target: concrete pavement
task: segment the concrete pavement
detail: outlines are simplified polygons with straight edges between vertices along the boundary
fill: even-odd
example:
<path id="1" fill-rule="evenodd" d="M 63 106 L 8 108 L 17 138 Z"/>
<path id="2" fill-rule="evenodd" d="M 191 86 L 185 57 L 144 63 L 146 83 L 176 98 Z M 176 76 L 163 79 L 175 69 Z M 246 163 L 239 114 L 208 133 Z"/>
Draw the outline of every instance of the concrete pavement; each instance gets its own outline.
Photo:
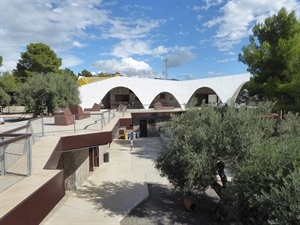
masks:
<path id="1" fill-rule="evenodd" d="M 109 153 L 109 162 L 103 164 L 93 172 L 81 188 L 76 191 L 67 193 L 66 195 L 41 223 L 45 225 L 57 225 L 62 224 L 66 225 L 77 224 L 85 224 L 90 225 L 99 224 L 108 225 L 117 224 L 135 207 L 149 196 L 147 182 L 163 184 L 168 184 L 168 181 L 160 176 L 154 165 L 154 160 L 156 156 L 156 149 L 160 144 L 160 140 L 155 137 L 153 138 L 142 138 L 134 140 L 134 149 L 130 151 L 129 141 L 123 140 L 115 140 L 108 149 Z"/>

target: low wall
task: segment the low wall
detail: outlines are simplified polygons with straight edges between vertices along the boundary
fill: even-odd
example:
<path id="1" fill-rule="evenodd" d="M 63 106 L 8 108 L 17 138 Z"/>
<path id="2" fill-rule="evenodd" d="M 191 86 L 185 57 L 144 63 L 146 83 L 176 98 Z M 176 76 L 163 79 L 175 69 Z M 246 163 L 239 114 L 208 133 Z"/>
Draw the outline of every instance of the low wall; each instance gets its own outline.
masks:
<path id="1" fill-rule="evenodd" d="M 25 107 L 26 106 L 8 106 L 3 108 L 2 109 L 2 113 L 24 113 L 26 112 Z"/>
<path id="2" fill-rule="evenodd" d="M 75 151 L 65 152 L 63 153 L 59 163 L 58 169 L 61 169 L 60 168 L 64 169 L 65 183 L 65 187 L 67 191 L 74 190 L 78 188 L 88 179 L 89 175 L 89 150 L 90 149 L 87 148 L 83 149 L 79 149 Z"/>
<path id="3" fill-rule="evenodd" d="M 39 224 L 63 197 L 65 195 L 64 178 L 63 171 L 61 171 L 45 184 L 17 206 L 3 217 L 0 220 L 0 225 L 32 225 Z"/>

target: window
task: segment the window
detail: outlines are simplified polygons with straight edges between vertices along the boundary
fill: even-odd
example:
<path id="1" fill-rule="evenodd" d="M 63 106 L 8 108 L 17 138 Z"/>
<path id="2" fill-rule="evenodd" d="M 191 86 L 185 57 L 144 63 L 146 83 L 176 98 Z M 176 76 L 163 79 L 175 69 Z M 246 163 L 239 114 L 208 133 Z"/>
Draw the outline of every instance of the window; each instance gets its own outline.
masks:
<path id="1" fill-rule="evenodd" d="M 165 99 L 165 93 L 161 93 L 160 95 L 160 99 Z"/>
<path id="2" fill-rule="evenodd" d="M 116 94 L 115 97 L 115 101 L 118 102 L 129 102 L 129 95 Z"/>

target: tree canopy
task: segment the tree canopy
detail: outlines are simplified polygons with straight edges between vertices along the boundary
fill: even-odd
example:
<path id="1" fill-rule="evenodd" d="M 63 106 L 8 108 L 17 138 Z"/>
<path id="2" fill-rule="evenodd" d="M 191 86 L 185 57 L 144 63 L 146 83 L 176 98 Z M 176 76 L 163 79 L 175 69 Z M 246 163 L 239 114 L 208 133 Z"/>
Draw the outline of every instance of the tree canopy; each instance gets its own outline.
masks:
<path id="1" fill-rule="evenodd" d="M 8 72 L 6 72 L 2 75 L 4 76 L 0 76 L 0 93 L 1 91 L 0 98 L 0 105 L 5 107 L 5 106 L 9 105 L 12 101 L 14 101 L 13 97 L 15 92 L 17 89 L 17 85 L 16 80 L 14 75 Z"/>
<path id="2" fill-rule="evenodd" d="M 179 116 L 174 116 L 163 128 L 165 140 L 167 140 L 167 145 L 160 150 L 156 163 L 157 168 L 161 171 L 162 175 L 166 176 L 173 185 L 179 190 L 183 192 L 204 190 L 216 180 L 216 165 L 219 159 L 230 160 L 232 167 L 238 167 L 241 163 L 248 155 L 249 146 L 260 141 L 264 137 L 271 137 L 274 131 L 273 129 L 274 121 L 261 116 L 271 111 L 271 106 L 266 105 L 259 110 L 242 107 L 237 111 L 234 107 L 215 109 L 217 108 L 202 105 L 201 110 L 197 109 L 190 109 Z"/>
<path id="3" fill-rule="evenodd" d="M 36 116 L 53 114 L 58 108 L 64 108 L 69 107 L 70 104 L 80 104 L 79 91 L 76 82 L 70 74 L 64 73 L 51 73 L 45 74 L 35 73 L 25 81 L 25 82 L 21 84 L 16 94 L 17 95 L 18 103 L 25 106 L 27 111 L 32 113 Z"/>
<path id="4" fill-rule="evenodd" d="M 242 52 L 239 56 L 239 60 L 248 66 L 248 70 L 253 76 L 248 87 L 250 95 L 258 95 L 262 99 L 266 99 L 270 101 L 277 101 L 277 108 L 287 110 L 300 110 L 300 106 L 298 98 L 300 97 L 298 89 L 295 91 L 295 85 L 299 83 L 299 79 L 300 75 L 299 70 L 299 62 L 300 52 L 299 48 L 300 30 L 300 23 L 297 19 L 294 11 L 288 13 L 286 9 L 282 8 L 276 15 L 266 18 L 264 22 L 256 24 L 253 28 L 253 35 L 251 35 L 249 39 L 250 43 L 242 48 Z"/>
<path id="5" fill-rule="evenodd" d="M 93 77 L 93 74 L 85 69 L 80 73 L 79 72 L 78 76 L 91 77 Z"/>
<path id="6" fill-rule="evenodd" d="M 300 221 L 299 215 L 300 209 L 300 197 L 299 192 L 300 172 L 299 168 L 300 162 L 300 140 L 299 135 L 300 129 L 299 114 L 287 113 L 283 122 L 271 114 L 273 103 L 267 104 L 263 103 L 257 107 L 249 107 L 243 106 L 238 109 L 234 107 L 226 107 L 218 108 L 202 105 L 201 109 L 190 109 L 178 116 L 173 116 L 170 122 L 166 123 L 162 129 L 162 138 L 165 144 L 158 152 L 156 166 L 175 188 L 183 192 L 190 192 L 196 194 L 210 187 L 215 189 L 220 198 L 219 206 L 215 212 L 224 220 L 238 224 L 252 225 L 259 224 L 281 224 L 298 225 Z M 233 179 L 225 184 L 221 178 L 223 185 L 221 189 L 214 188 L 219 174 L 218 162 L 225 162 L 226 167 L 232 171 Z"/>
<path id="7" fill-rule="evenodd" d="M 59 72 L 59 68 L 62 64 L 62 59 L 58 57 L 54 51 L 47 45 L 43 43 L 32 43 L 28 45 L 27 44 L 27 49 L 26 51 L 21 53 L 21 59 L 18 61 L 16 70 L 14 70 L 14 74 L 23 81 L 24 81 L 34 73 L 39 73 L 44 74 L 51 73 L 51 72 L 55 73 Z"/>

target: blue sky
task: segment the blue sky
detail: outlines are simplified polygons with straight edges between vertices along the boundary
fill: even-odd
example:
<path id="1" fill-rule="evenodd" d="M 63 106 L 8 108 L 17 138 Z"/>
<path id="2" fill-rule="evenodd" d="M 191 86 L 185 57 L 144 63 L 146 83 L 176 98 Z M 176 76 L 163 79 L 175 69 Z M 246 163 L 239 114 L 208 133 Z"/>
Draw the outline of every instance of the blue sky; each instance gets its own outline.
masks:
<path id="1" fill-rule="evenodd" d="M 139 0 L 15 0 L 0 0 L 0 53 L 3 57 L 2 71 L 10 71 L 15 68 L 21 52 L 26 51 L 26 45 L 39 42 L 49 45 L 63 61 L 62 68 L 69 68 L 77 74 L 85 69 L 91 72 L 120 72 L 123 76 L 157 77 L 173 79 L 186 80 L 245 73 L 247 73 L 247 66 L 237 60 L 243 45 L 247 45 L 249 36 L 253 25 L 278 12 L 281 7 L 286 7 L 288 11 L 293 10 L 300 13 L 300 0 Z"/>

